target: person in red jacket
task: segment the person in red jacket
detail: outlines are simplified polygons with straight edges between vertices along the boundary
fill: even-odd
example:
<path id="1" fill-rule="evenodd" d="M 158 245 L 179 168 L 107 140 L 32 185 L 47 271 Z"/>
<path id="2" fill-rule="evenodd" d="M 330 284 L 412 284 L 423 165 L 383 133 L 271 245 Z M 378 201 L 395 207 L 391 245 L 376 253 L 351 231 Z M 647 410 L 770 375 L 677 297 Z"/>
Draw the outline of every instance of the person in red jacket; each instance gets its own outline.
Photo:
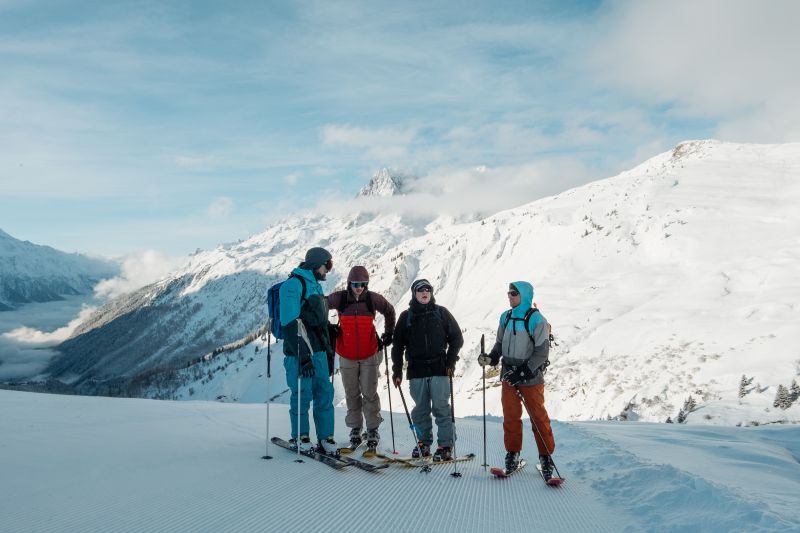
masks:
<path id="1" fill-rule="evenodd" d="M 351 448 L 359 446 L 364 438 L 367 442 L 368 449 L 376 449 L 379 439 L 378 427 L 383 420 L 380 414 L 380 402 L 377 390 L 382 347 L 391 345 L 395 322 L 395 309 L 383 296 L 368 290 L 369 274 L 364 266 L 354 266 L 349 272 L 346 290 L 338 291 L 327 296 L 328 307 L 338 311 L 340 331 L 336 341 L 335 351 L 340 355 L 340 373 L 346 397 L 347 411 L 345 422 L 350 431 Z M 384 315 L 384 333 L 379 339 L 374 324 L 376 311 Z M 363 423 L 366 422 L 366 434 L 362 434 Z"/>

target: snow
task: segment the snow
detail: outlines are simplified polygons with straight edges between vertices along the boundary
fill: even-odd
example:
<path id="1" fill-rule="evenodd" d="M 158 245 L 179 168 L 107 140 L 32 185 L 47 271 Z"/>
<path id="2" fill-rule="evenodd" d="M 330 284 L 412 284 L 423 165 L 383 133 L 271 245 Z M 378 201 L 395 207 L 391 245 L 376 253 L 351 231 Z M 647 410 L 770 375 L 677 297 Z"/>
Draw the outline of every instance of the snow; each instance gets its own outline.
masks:
<path id="1" fill-rule="evenodd" d="M 458 453 L 475 452 L 478 458 L 457 464 L 463 478 L 450 477 L 455 465 L 436 466 L 430 474 L 396 465 L 375 474 L 349 468 L 339 472 L 309 459 L 298 465 L 293 454 L 270 445 L 272 460 L 264 461 L 266 405 L 189 401 L 182 402 L 51 395 L 0 391 L 0 472 L 0 511 L 4 530 L 48 532 L 185 531 L 347 531 L 364 527 L 378 531 L 528 531 L 542 528 L 555 531 L 795 531 L 800 528 L 800 507 L 796 505 L 800 482 L 800 425 L 745 428 L 609 422 L 555 423 L 556 464 L 567 481 L 558 489 L 545 486 L 535 470 L 532 439 L 528 430 L 522 455 L 531 461 L 526 469 L 508 480 L 493 479 L 482 466 L 482 424 L 480 418 L 457 419 Z M 501 424 L 494 418 L 487 423 L 489 464 L 500 465 L 503 457 Z M 287 436 L 289 424 L 286 405 L 270 405 L 270 435 Z M 411 433 L 400 414 L 393 415 L 398 450 L 405 453 L 411 449 Z M 337 409 L 337 436 L 344 439 L 343 410 Z M 384 423 L 382 446 L 391 448 L 389 425 Z"/>

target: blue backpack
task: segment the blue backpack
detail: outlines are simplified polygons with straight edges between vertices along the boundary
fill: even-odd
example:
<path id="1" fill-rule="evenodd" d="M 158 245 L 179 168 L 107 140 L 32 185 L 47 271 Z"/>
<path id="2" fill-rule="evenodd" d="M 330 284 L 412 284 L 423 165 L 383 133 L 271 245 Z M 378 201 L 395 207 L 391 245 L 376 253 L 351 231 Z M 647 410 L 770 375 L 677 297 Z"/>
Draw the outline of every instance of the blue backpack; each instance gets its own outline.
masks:
<path id="1" fill-rule="evenodd" d="M 281 323 L 280 310 L 280 299 L 279 292 L 280 288 L 288 279 L 277 283 L 270 287 L 268 291 L 267 303 L 268 311 L 268 315 L 271 320 L 271 333 L 275 338 L 280 340 L 284 339 L 283 330 Z M 306 283 L 303 277 L 293 274 L 289 274 L 289 280 L 293 277 L 299 279 L 301 286 L 301 302 L 306 298 Z"/>

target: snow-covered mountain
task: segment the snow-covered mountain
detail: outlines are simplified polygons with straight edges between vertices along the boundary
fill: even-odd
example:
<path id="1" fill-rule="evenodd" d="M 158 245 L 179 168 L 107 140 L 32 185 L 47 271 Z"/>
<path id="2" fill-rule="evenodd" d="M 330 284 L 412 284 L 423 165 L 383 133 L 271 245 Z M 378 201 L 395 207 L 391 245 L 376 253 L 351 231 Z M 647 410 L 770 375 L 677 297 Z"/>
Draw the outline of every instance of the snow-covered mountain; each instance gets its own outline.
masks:
<path id="1" fill-rule="evenodd" d="M 172 277 L 102 308 L 59 348 L 63 354 L 51 368 L 52 374 L 91 391 L 100 382 L 128 381 L 159 366 L 173 366 L 184 384 L 177 397 L 217 395 L 242 400 L 263 401 L 263 390 L 256 384 L 263 367 L 263 342 L 228 351 L 197 369 L 177 371 L 191 360 L 254 334 L 265 321 L 264 296 L 267 286 L 285 276 L 310 246 L 324 246 L 333 252 L 335 269 L 325 287 L 334 291 L 353 264 L 365 264 L 372 274 L 371 286 L 403 310 L 410 296 L 408 289 L 413 278 L 426 277 L 434 283 L 437 301 L 452 311 L 465 332 L 466 344 L 457 370 L 456 391 L 460 414 L 481 413 L 481 369 L 475 362 L 481 333 L 492 343 L 509 282 L 522 279 L 534 283 L 538 306 L 553 325 L 557 341 L 548 375 L 548 409 L 559 419 L 626 418 L 659 421 L 678 415 L 687 400 L 696 404 L 691 421 L 727 424 L 797 419 L 797 404 L 786 412 L 772 407 L 778 385 L 788 386 L 800 372 L 796 347 L 800 341 L 796 303 L 800 297 L 795 265 L 800 257 L 798 201 L 800 197 L 800 145 L 746 145 L 699 141 L 683 143 L 627 172 L 473 222 L 413 219 L 389 213 L 342 216 L 294 215 L 244 242 L 196 255 Z M 496 374 L 489 372 L 489 412 L 501 413 Z"/>
<path id="2" fill-rule="evenodd" d="M 27 303 L 59 300 L 66 296 L 92 293 L 93 288 L 100 280 L 118 275 L 120 267 L 112 262 L 92 258 L 78 254 L 70 254 L 59 251 L 47 246 L 37 245 L 27 241 L 21 241 L 0 230 L 0 311 L 8 311 Z"/>

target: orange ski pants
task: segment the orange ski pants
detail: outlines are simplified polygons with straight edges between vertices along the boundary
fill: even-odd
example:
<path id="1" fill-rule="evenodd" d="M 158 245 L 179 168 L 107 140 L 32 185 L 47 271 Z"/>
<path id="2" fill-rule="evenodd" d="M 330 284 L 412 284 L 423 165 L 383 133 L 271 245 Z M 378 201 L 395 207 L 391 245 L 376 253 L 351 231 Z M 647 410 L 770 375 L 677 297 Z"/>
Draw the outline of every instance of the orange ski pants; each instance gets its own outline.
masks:
<path id="1" fill-rule="evenodd" d="M 551 454 L 555 451 L 555 443 L 548 414 L 544 405 L 544 384 L 538 384 L 518 387 L 525 400 L 532 423 L 534 436 L 540 455 Z M 521 418 L 523 410 L 523 405 L 514 387 L 503 381 L 502 383 L 501 398 L 504 420 L 503 424 L 504 432 L 504 443 L 507 451 L 518 452 L 522 450 L 523 436 L 523 427 Z"/>

